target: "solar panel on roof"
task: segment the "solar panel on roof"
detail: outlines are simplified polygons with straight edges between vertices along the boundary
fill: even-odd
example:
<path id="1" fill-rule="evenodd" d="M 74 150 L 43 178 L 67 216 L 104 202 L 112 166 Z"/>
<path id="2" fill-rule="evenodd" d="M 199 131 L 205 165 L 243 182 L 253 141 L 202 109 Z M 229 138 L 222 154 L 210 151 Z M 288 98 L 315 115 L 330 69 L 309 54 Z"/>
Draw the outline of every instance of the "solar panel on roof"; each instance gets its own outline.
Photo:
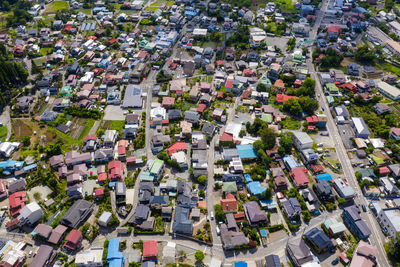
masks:
<path id="1" fill-rule="evenodd" d="M 92 31 L 96 29 L 96 24 L 94 21 L 91 25 L 90 31 L 91 30 Z"/>
<path id="2" fill-rule="evenodd" d="M 90 29 L 90 23 L 87 23 L 85 30 L 85 31 L 89 31 Z"/>
<path id="3" fill-rule="evenodd" d="M 84 31 L 86 27 L 86 23 L 83 23 L 81 27 L 81 31 Z"/>

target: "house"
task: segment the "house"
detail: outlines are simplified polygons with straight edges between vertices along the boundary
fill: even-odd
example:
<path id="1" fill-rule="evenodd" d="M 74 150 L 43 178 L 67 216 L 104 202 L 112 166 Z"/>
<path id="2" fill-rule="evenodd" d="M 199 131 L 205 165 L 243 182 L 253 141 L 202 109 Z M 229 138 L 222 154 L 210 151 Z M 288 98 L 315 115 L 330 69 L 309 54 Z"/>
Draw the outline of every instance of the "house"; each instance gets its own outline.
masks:
<path id="1" fill-rule="evenodd" d="M 52 231 L 50 236 L 47 241 L 52 244 L 56 245 L 63 239 L 64 235 L 66 232 L 68 228 L 65 226 L 60 224 L 55 228 Z"/>
<path id="2" fill-rule="evenodd" d="M 328 38 L 330 41 L 334 41 L 337 40 L 341 31 L 341 27 L 339 26 L 330 26 L 330 28 L 329 26 L 327 30 L 328 32 Z"/>
<path id="3" fill-rule="evenodd" d="M 114 153 L 113 148 L 103 148 L 96 150 L 94 153 L 94 161 L 97 163 L 105 163 L 110 161 L 114 159 Z"/>
<path id="4" fill-rule="evenodd" d="M 220 202 L 223 212 L 226 213 L 237 212 L 238 208 L 237 201 L 234 196 L 234 195 L 229 193 L 227 194 L 226 194 L 225 198 L 220 200 Z"/>
<path id="5" fill-rule="evenodd" d="M 379 179 L 380 181 L 380 183 L 383 188 L 383 193 L 384 193 L 389 196 L 391 195 L 396 196 L 397 196 L 399 192 L 399 188 L 397 187 L 395 182 L 394 179 L 392 179 L 387 177 L 383 177 Z"/>
<path id="6" fill-rule="evenodd" d="M 223 248 L 227 250 L 230 250 L 235 248 L 236 247 L 241 246 L 245 244 L 248 244 L 249 242 L 248 238 L 245 236 L 243 232 L 236 231 L 232 230 L 229 230 L 228 226 L 225 224 L 221 224 L 220 227 L 220 232 L 221 240 L 223 244 Z M 227 217 L 227 221 L 228 219 L 230 217 Z"/>
<path id="7" fill-rule="evenodd" d="M 75 257 L 75 264 L 79 267 L 99 267 L 103 266 L 103 261 L 102 257 L 103 257 L 104 248 L 102 247 L 91 247 L 91 248 L 81 252 L 77 253 Z"/>
<path id="8" fill-rule="evenodd" d="M 72 229 L 70 233 L 68 234 L 66 238 L 66 242 L 64 245 L 64 247 L 70 250 L 72 250 L 74 251 L 80 248 L 82 240 L 83 240 L 83 236 L 81 232 L 75 229 Z"/>
<path id="9" fill-rule="evenodd" d="M 126 187 L 125 182 L 121 181 L 123 182 L 116 182 L 115 187 L 115 194 L 116 204 L 118 205 L 125 204 L 126 200 Z"/>
<path id="10" fill-rule="evenodd" d="M 381 81 L 376 84 L 376 89 L 377 87 L 378 91 L 385 95 L 387 97 L 395 101 L 400 100 L 400 89 L 389 84 L 385 82 Z"/>
<path id="11" fill-rule="evenodd" d="M 119 134 L 117 130 L 106 130 L 105 133 L 104 144 L 103 142 L 104 147 L 109 147 L 113 148 L 118 140 Z"/>
<path id="12" fill-rule="evenodd" d="M 158 250 L 157 241 L 151 240 L 147 241 L 143 241 L 143 246 L 142 259 L 143 263 L 145 261 L 157 261 Z"/>
<path id="13" fill-rule="evenodd" d="M 150 216 L 151 214 L 150 208 L 148 206 L 139 204 L 141 205 L 136 206 L 135 213 L 130 222 L 130 223 L 134 223 L 135 225 L 139 225 L 146 221 Z"/>
<path id="14" fill-rule="evenodd" d="M 215 132 L 215 127 L 216 129 L 215 125 L 209 122 L 205 122 L 203 125 L 202 129 L 202 133 L 211 138 L 213 137 Z"/>
<path id="15" fill-rule="evenodd" d="M 378 265 L 377 261 L 378 249 L 374 246 L 365 241 L 361 240 L 358 244 L 355 251 L 351 262 L 350 267 L 371 267 L 376 266 Z"/>
<path id="16" fill-rule="evenodd" d="M 375 112 L 376 112 L 381 115 L 384 114 L 385 114 L 393 112 L 393 109 L 386 104 L 382 103 L 378 102 L 380 103 L 375 104 L 373 108 L 374 108 Z"/>
<path id="17" fill-rule="evenodd" d="M 281 264 L 280 259 L 278 255 L 271 254 L 267 256 L 265 256 L 265 266 L 268 267 L 281 267 Z"/>
<path id="18" fill-rule="evenodd" d="M 53 266 L 54 261 L 56 260 L 57 252 L 58 251 L 54 250 L 51 246 L 45 245 L 40 245 L 31 262 L 28 266 L 31 267 L 39 267 L 43 266 L 46 267 Z M 4 265 L 7 266 L 9 265 Z"/>
<path id="19" fill-rule="evenodd" d="M 250 225 L 254 225 L 263 224 L 268 222 L 268 218 L 265 212 L 261 210 L 257 202 L 253 201 L 249 201 L 251 202 L 248 202 L 243 205 L 247 220 L 249 221 Z"/>
<path id="20" fill-rule="evenodd" d="M 171 142 L 170 135 L 156 134 L 151 137 L 150 143 L 153 154 L 156 154 L 164 149 L 164 144 Z"/>
<path id="21" fill-rule="evenodd" d="M 317 195 L 320 199 L 324 201 L 328 201 L 334 199 L 334 194 L 333 196 L 332 188 L 328 181 L 324 180 L 319 180 L 319 182 L 314 186 L 314 190 Z"/>
<path id="22" fill-rule="evenodd" d="M 39 205 L 35 202 L 31 202 L 22 208 L 19 212 L 18 220 L 19 220 L 21 226 L 24 225 L 32 226 L 36 224 L 37 222 L 41 220 L 44 214 L 43 211 Z"/>
<path id="23" fill-rule="evenodd" d="M 115 181 L 123 179 L 123 178 L 125 174 L 125 166 L 123 162 L 116 160 L 109 162 L 108 167 L 108 175 L 111 181 Z"/>
<path id="24" fill-rule="evenodd" d="M 109 241 L 107 253 L 107 260 L 108 266 L 117 267 L 123 267 L 124 265 L 124 260 L 125 258 L 123 253 L 119 251 L 120 245 L 120 239 L 118 238 L 111 238 Z"/>
<path id="25" fill-rule="evenodd" d="M 347 230 L 345 226 L 342 222 L 338 222 L 335 218 L 329 218 L 325 220 L 323 224 L 325 227 L 329 232 L 330 236 L 331 236 L 335 237 L 340 236 Z"/>
<path id="26" fill-rule="evenodd" d="M 24 97 L 19 97 L 17 100 L 17 105 L 20 112 L 24 113 L 28 113 L 31 105 L 33 101 L 33 98 L 29 96 L 22 96 Z"/>
<path id="27" fill-rule="evenodd" d="M 24 191 L 20 191 L 14 193 L 9 196 L 9 202 L 10 212 L 12 217 L 16 217 L 19 213 L 21 209 L 25 206 L 26 200 L 26 192 Z"/>
<path id="28" fill-rule="evenodd" d="M 400 177 L 400 164 L 390 164 L 392 165 L 388 165 L 388 169 L 390 170 L 390 173 L 393 178 L 399 179 Z"/>
<path id="29" fill-rule="evenodd" d="M 296 239 L 292 238 L 287 241 L 286 250 L 289 257 L 296 267 L 298 267 L 302 266 L 307 263 L 313 261 L 313 255 L 309 248 L 307 246 L 305 242 L 302 238 L 298 238 Z"/>
<path id="30" fill-rule="evenodd" d="M 73 228 L 79 225 L 88 218 L 88 216 L 92 213 L 93 209 L 93 205 L 92 203 L 82 199 L 78 199 L 68 210 L 61 219 L 60 222 L 61 223 L 68 227 Z"/>
<path id="31" fill-rule="evenodd" d="M 185 121 L 192 123 L 194 125 L 198 125 L 200 121 L 200 114 L 198 114 L 198 113 L 194 111 L 189 111 L 189 110 L 184 112 L 184 117 Z"/>
<path id="32" fill-rule="evenodd" d="M 12 194 L 19 191 L 25 190 L 27 184 L 25 179 L 23 178 L 19 178 L 21 179 L 13 180 L 8 182 L 8 194 Z"/>
<path id="33" fill-rule="evenodd" d="M 300 214 L 301 212 L 300 204 L 296 198 L 290 198 L 289 200 L 285 199 L 282 199 L 280 202 L 282 206 L 283 210 L 285 214 L 288 218 L 292 218 Z"/>
<path id="34" fill-rule="evenodd" d="M 175 102 L 175 98 L 173 97 L 164 97 L 162 98 L 162 102 L 161 106 L 166 109 L 172 109 L 174 106 Z"/>
<path id="35" fill-rule="evenodd" d="M 290 170 L 290 177 L 291 177 L 294 183 L 297 188 L 303 188 L 308 186 L 309 181 L 306 171 L 308 170 L 303 167 L 297 167 Z"/>
<path id="36" fill-rule="evenodd" d="M 226 194 L 227 193 L 232 193 L 236 194 L 237 190 L 237 187 L 236 182 L 223 182 L 222 188 L 222 192 Z"/>
<path id="37" fill-rule="evenodd" d="M 371 232 L 367 225 L 362 219 L 360 215 L 361 211 L 360 210 L 356 205 L 352 205 L 344 208 L 342 214 L 343 220 L 346 225 L 353 234 L 358 236 L 361 239 L 368 239 L 368 238 L 371 234 Z"/>
<path id="38" fill-rule="evenodd" d="M 397 141 L 399 141 L 400 139 L 400 128 L 395 128 L 393 126 L 390 130 L 390 137 L 396 140 Z"/>
<path id="39" fill-rule="evenodd" d="M 274 178 L 275 190 L 279 191 L 282 190 L 286 190 L 287 188 L 287 183 L 285 174 L 281 167 L 277 167 L 279 168 L 271 168 L 270 170 L 272 173 L 272 177 Z"/>
<path id="40" fill-rule="evenodd" d="M 359 67 L 358 65 L 354 63 L 351 63 L 347 65 L 346 70 L 347 74 L 353 76 L 359 76 Z"/>
<path id="41" fill-rule="evenodd" d="M 72 166 L 84 163 L 88 165 L 91 161 L 91 155 L 89 152 L 81 153 L 75 150 L 72 151 L 69 151 L 66 153 L 65 160 L 66 165 L 71 167 Z"/>
<path id="42" fill-rule="evenodd" d="M 397 209 L 384 209 L 379 206 L 379 203 L 376 204 L 380 207 L 376 208 L 376 212 L 377 220 L 382 229 L 384 233 L 392 238 L 395 238 L 400 231 L 400 222 L 399 224 L 400 216 L 400 211 Z"/>
<path id="43" fill-rule="evenodd" d="M 307 149 L 308 148 L 312 148 L 313 142 L 313 141 L 309 135 L 307 133 L 303 132 L 293 132 L 293 140 L 295 147 L 299 150 Z"/>
<path id="44" fill-rule="evenodd" d="M 355 194 L 355 192 L 353 188 L 346 182 L 342 179 L 340 178 L 336 178 L 338 179 L 334 179 L 332 183 L 335 190 L 338 194 L 341 197 L 347 200 L 354 198 Z"/>
<path id="45" fill-rule="evenodd" d="M 353 117 L 352 120 L 352 124 L 356 137 L 361 138 L 368 139 L 370 134 L 370 132 L 363 118 L 357 117 Z"/>
<path id="46" fill-rule="evenodd" d="M 304 234 L 305 239 L 317 253 L 321 253 L 325 252 L 329 249 L 333 249 L 333 244 L 331 240 L 329 238 L 323 231 L 318 229 L 315 227 L 309 231 Z"/>
<path id="47" fill-rule="evenodd" d="M 190 213 L 190 208 L 185 207 L 178 205 L 175 210 L 174 221 L 172 227 L 172 231 L 177 233 L 182 234 L 192 235 L 193 231 L 193 221 L 189 219 Z"/>
<path id="48" fill-rule="evenodd" d="M 182 111 L 179 109 L 171 109 L 169 110 L 168 111 L 168 118 L 170 121 L 173 120 L 177 120 L 182 118 Z"/>

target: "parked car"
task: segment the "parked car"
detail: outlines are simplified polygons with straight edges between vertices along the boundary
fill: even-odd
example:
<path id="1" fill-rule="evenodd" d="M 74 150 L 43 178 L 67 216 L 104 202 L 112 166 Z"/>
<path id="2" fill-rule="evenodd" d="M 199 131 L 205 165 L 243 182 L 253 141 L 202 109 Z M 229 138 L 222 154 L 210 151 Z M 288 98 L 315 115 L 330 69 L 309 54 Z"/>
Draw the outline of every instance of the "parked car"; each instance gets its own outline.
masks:
<path id="1" fill-rule="evenodd" d="M 362 208 L 365 213 L 367 210 L 365 205 L 363 203 Z"/>
<path id="2" fill-rule="evenodd" d="M 210 217 L 212 221 L 214 219 L 214 215 L 212 210 L 210 213 Z"/>
<path id="3" fill-rule="evenodd" d="M 339 259 L 337 258 L 336 258 L 330 263 L 333 265 L 335 265 L 339 263 Z"/>

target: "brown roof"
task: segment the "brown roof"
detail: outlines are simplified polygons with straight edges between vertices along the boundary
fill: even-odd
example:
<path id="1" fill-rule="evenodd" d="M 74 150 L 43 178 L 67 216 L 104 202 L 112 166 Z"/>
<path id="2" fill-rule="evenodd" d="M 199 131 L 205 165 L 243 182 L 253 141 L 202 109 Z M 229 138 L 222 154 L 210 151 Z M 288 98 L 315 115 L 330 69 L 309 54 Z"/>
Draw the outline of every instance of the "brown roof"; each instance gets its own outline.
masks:
<path id="1" fill-rule="evenodd" d="M 67 229 L 67 227 L 62 225 L 58 225 L 55 229 L 53 229 L 51 234 L 48 240 L 48 242 L 55 244 L 58 244 L 60 240 L 66 231 Z"/>

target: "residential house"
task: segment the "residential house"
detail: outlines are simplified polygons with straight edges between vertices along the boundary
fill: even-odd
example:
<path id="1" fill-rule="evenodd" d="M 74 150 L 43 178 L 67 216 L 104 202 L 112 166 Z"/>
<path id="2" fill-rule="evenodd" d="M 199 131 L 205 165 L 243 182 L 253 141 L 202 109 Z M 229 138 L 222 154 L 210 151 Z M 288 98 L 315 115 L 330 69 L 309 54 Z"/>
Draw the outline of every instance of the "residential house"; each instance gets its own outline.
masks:
<path id="1" fill-rule="evenodd" d="M 253 201 L 249 201 L 251 202 L 248 202 L 243 205 L 247 220 L 249 221 L 250 225 L 256 225 L 263 224 L 268 222 L 268 218 L 265 212 L 261 210 L 257 202 Z"/>
<path id="2" fill-rule="evenodd" d="M 74 251 L 80 248 L 83 237 L 82 233 L 78 230 L 74 229 L 73 228 L 69 234 L 68 234 L 66 238 L 66 242 L 64 245 L 64 247 L 70 250 L 72 250 Z"/>
<path id="3" fill-rule="evenodd" d="M 289 257 L 296 267 L 298 267 L 302 266 L 307 263 L 313 261 L 313 255 L 309 248 L 307 246 L 305 242 L 302 238 L 298 238 L 296 239 L 292 238 L 290 239 L 289 239 L 286 246 L 286 250 Z"/>
<path id="4" fill-rule="evenodd" d="M 85 200 L 79 199 L 71 206 L 61 219 L 60 222 L 61 223 L 68 227 L 73 228 L 79 225 L 88 218 L 88 216 L 92 213 L 93 209 L 93 205 L 92 203 Z"/>
<path id="5" fill-rule="evenodd" d="M 310 230 L 304 234 L 305 239 L 317 253 L 321 253 L 326 252 L 329 248 L 329 250 L 333 248 L 333 244 L 329 237 L 321 230 L 320 230 L 315 227 Z"/>
<path id="6" fill-rule="evenodd" d="M 361 211 L 360 210 L 356 205 L 351 205 L 353 206 L 345 207 L 343 210 L 342 214 L 343 220 L 346 225 L 354 235 L 356 235 L 361 239 L 366 239 L 370 236 L 371 232 L 367 225 L 362 219 L 360 215 Z"/>

